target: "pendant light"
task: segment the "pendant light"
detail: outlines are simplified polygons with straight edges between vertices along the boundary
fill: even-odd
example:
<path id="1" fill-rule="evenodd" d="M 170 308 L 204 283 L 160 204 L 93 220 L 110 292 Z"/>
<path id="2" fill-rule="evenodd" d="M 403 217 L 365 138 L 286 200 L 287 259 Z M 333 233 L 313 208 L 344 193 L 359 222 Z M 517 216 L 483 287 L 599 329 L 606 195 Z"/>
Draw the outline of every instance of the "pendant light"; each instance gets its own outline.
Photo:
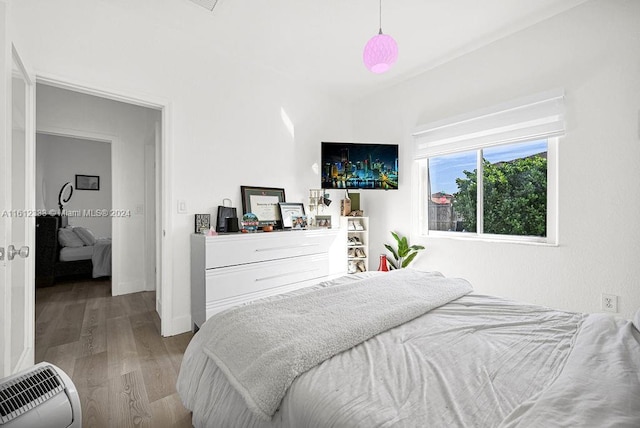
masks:
<path id="1" fill-rule="evenodd" d="M 382 0 L 380 0 L 380 18 L 379 33 L 370 39 L 365 46 L 363 54 L 363 60 L 366 67 L 372 72 L 377 74 L 386 72 L 395 62 L 397 60 L 398 52 L 398 47 L 396 41 L 390 36 L 382 33 L 382 20 L 381 16 L 382 12 L 381 4 Z"/>

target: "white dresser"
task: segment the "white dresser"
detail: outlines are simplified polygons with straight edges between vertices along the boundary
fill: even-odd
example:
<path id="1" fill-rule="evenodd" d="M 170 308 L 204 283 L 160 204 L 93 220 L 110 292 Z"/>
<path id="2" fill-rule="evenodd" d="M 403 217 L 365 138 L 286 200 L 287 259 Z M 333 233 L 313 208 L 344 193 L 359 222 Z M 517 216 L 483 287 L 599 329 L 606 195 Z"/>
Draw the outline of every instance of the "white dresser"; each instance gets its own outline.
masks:
<path id="1" fill-rule="evenodd" d="M 196 234 L 191 234 L 191 312 L 194 329 L 198 329 L 212 315 L 225 309 L 245 302 L 311 285 L 322 280 L 346 274 L 347 266 L 344 256 L 346 252 L 346 229 L 314 229 L 306 230 L 225 234 L 210 237 Z"/>

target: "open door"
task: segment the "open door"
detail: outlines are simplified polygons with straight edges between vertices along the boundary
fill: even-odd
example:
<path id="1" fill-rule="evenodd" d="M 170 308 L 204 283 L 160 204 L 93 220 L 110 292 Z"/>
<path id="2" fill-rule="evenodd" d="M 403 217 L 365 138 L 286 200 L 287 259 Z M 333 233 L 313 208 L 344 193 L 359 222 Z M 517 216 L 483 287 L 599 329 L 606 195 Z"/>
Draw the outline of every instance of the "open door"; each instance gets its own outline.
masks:
<path id="1" fill-rule="evenodd" d="M 28 367 L 34 363 L 34 278 L 35 268 L 33 250 L 35 243 L 35 190 L 34 175 L 35 171 L 34 152 L 35 82 L 12 42 L 10 30 L 9 7 L 5 0 L 0 0 L 0 94 L 0 309 L 0 348 L 1 356 L 0 379 Z"/>

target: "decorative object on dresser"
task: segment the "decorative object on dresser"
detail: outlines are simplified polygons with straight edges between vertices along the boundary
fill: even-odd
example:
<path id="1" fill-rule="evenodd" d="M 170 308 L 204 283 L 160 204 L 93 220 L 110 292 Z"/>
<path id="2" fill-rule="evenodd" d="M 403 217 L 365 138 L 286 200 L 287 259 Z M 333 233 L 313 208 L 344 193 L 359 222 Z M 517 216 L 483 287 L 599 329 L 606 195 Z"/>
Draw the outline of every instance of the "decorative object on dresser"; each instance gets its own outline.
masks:
<path id="1" fill-rule="evenodd" d="M 282 228 L 291 228 L 293 225 L 292 221 L 292 217 L 299 217 L 305 215 L 304 205 L 301 203 L 292 203 L 280 202 L 279 206 L 282 222 Z"/>
<path id="2" fill-rule="evenodd" d="M 241 186 L 241 192 L 243 213 L 252 213 L 256 215 L 259 221 L 259 226 L 271 225 L 275 224 L 277 228 L 282 228 L 282 223 L 278 203 L 285 202 L 285 192 L 283 188 L 256 187 L 246 186 Z"/>
<path id="3" fill-rule="evenodd" d="M 407 267 L 414 259 L 417 256 L 418 252 L 425 249 L 425 247 L 420 245 L 413 245 L 409 246 L 408 241 L 406 237 L 401 237 L 393 231 L 391 233 L 397 244 L 397 249 L 386 243 L 385 247 L 392 253 L 394 260 L 387 259 L 393 269 L 399 269 Z"/>
<path id="4" fill-rule="evenodd" d="M 236 234 L 211 236 L 196 234 L 191 235 L 191 300 L 192 322 L 196 330 L 212 315 L 230 307 L 259 298 L 281 293 L 299 288 L 346 273 L 346 263 L 344 258 L 346 237 L 342 229 L 309 229 L 295 232 L 281 231 L 270 233 Z"/>
<path id="5" fill-rule="evenodd" d="M 210 219 L 210 214 L 195 214 L 195 233 L 205 233 L 209 230 L 211 226 Z"/>
<path id="6" fill-rule="evenodd" d="M 342 229 L 346 229 L 347 233 L 347 247 L 348 273 L 352 273 L 365 272 L 369 270 L 369 264 L 368 260 L 369 250 L 369 217 L 344 216 L 340 218 Z"/>
<path id="7" fill-rule="evenodd" d="M 315 219 L 315 226 L 321 228 L 331 228 L 332 217 L 329 215 L 325 215 L 327 216 L 316 216 Z"/>
<path id="8" fill-rule="evenodd" d="M 244 214 L 242 220 L 242 232 L 255 232 L 257 229 L 259 225 L 258 217 L 254 214 L 249 212 Z"/>
<path id="9" fill-rule="evenodd" d="M 330 206 L 332 201 L 329 199 L 330 195 L 326 191 L 322 189 L 310 189 L 309 204 L 309 210 L 314 219 L 313 224 L 318 227 L 317 217 L 325 217 L 327 216 L 319 216 L 320 211 L 324 212 L 324 208 Z M 325 226 L 319 226 L 322 227 L 327 227 Z"/>
<path id="10" fill-rule="evenodd" d="M 224 233 L 225 232 L 238 232 L 237 213 L 236 208 L 232 207 L 231 204 L 232 203 L 231 199 L 225 198 L 221 206 L 218 206 L 217 216 L 216 231 Z M 232 219 L 235 218 L 235 230 L 229 230 L 229 223 L 234 223 L 228 219 Z"/>
<path id="11" fill-rule="evenodd" d="M 299 216 L 297 215 L 293 215 L 291 216 L 291 220 L 292 226 L 290 227 L 294 230 L 299 230 L 306 229 L 307 227 L 307 217 L 304 215 Z"/>

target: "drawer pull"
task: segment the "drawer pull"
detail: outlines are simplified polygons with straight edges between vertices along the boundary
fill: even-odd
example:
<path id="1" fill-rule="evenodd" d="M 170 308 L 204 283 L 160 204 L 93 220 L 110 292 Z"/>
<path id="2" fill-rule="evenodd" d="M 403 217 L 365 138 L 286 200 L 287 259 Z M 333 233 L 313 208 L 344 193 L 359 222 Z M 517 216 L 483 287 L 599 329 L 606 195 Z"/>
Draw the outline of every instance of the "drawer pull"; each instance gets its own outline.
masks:
<path id="1" fill-rule="evenodd" d="M 256 277 L 255 282 L 263 281 L 268 280 L 285 277 L 287 276 L 296 275 L 301 273 L 305 273 L 317 271 L 320 269 L 304 269 L 306 270 L 301 270 L 297 271 L 284 273 L 267 277 L 257 278 Z"/>
<path id="2" fill-rule="evenodd" d="M 308 243 L 310 244 L 306 244 L 289 246 L 274 247 L 268 248 L 261 248 L 255 249 L 255 252 L 273 251 L 277 250 L 298 249 L 296 248 L 310 247 L 317 246 L 320 244 L 318 243 Z"/>

